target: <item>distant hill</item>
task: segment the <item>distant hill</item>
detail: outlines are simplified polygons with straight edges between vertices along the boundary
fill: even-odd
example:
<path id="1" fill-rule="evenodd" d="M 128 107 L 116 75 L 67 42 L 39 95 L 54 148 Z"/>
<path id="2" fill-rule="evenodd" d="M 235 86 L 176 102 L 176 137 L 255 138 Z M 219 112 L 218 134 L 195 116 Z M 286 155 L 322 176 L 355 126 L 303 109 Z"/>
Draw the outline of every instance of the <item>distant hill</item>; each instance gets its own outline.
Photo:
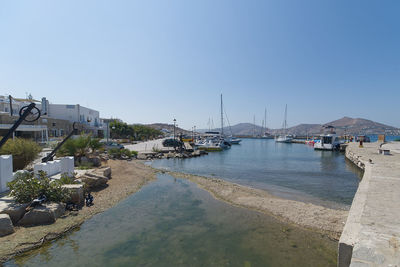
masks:
<path id="1" fill-rule="evenodd" d="M 321 134 L 323 125 L 330 125 L 336 127 L 336 133 L 341 135 L 346 133 L 354 135 L 363 134 L 377 134 L 396 135 L 400 135 L 400 129 L 390 126 L 369 120 L 360 118 L 343 117 L 343 118 L 330 122 L 323 124 L 300 124 L 296 126 L 288 128 L 288 133 L 296 135 L 310 135 Z M 233 135 L 252 136 L 255 131 L 255 135 L 261 135 L 263 127 L 249 123 L 240 123 L 231 127 Z M 274 135 L 282 132 L 282 129 L 267 129 L 267 132 Z M 229 127 L 225 127 L 224 130 L 226 133 L 230 133 Z M 221 129 L 216 129 L 214 130 L 218 131 Z M 206 130 L 202 130 L 203 132 Z"/>
<path id="2" fill-rule="evenodd" d="M 224 133 L 228 134 L 229 135 L 231 134 L 241 136 L 252 136 L 253 134 L 258 135 L 262 135 L 263 133 L 263 128 L 260 126 L 249 123 L 240 123 L 229 127 L 224 127 Z M 221 128 L 214 128 L 216 129 L 211 129 L 211 131 L 221 131 Z M 209 131 L 209 129 L 200 129 L 199 132 L 204 132 Z M 269 129 L 266 130 L 269 131 Z"/>
<path id="3" fill-rule="evenodd" d="M 335 127 L 336 133 L 342 135 L 347 133 L 348 134 L 356 135 L 359 134 L 377 134 L 396 135 L 400 135 L 400 129 L 390 126 L 369 120 L 360 118 L 343 117 L 343 118 L 323 124 L 302 124 L 289 128 L 288 131 L 289 133 L 299 135 L 308 135 L 317 134 L 321 133 L 322 127 L 325 125 L 329 125 Z"/>
<path id="4" fill-rule="evenodd" d="M 174 125 L 173 124 L 159 123 L 155 123 L 151 124 L 146 124 L 146 126 L 148 126 L 154 129 L 161 130 L 165 131 L 166 130 L 171 134 L 173 134 L 174 129 Z M 191 132 L 178 127 L 176 127 L 175 132 L 176 130 L 176 134 L 182 133 L 185 134 L 191 134 Z"/>

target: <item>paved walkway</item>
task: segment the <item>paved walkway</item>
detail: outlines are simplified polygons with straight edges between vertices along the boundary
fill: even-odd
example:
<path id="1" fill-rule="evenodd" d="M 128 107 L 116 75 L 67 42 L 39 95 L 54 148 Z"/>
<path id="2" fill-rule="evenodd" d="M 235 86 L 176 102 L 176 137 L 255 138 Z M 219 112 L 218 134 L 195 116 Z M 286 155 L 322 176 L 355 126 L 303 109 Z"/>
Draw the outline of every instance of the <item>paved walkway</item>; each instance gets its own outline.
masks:
<path id="1" fill-rule="evenodd" d="M 136 151 L 140 153 L 148 153 L 153 152 L 153 148 L 156 150 L 161 150 L 168 149 L 163 146 L 162 143 L 164 139 L 156 139 L 158 140 L 154 140 L 143 142 L 136 144 L 124 145 L 126 149 L 128 149 L 132 151 Z"/>
<path id="2" fill-rule="evenodd" d="M 346 150 L 346 157 L 365 169 L 364 175 L 353 201 L 346 224 L 339 242 L 339 266 L 384 266 L 400 266 L 400 142 L 395 142 L 383 145 L 383 148 L 390 149 L 392 155 L 383 155 L 378 153 L 379 143 L 365 143 L 363 148 L 359 148 L 357 143 L 353 143 L 348 146 Z"/>

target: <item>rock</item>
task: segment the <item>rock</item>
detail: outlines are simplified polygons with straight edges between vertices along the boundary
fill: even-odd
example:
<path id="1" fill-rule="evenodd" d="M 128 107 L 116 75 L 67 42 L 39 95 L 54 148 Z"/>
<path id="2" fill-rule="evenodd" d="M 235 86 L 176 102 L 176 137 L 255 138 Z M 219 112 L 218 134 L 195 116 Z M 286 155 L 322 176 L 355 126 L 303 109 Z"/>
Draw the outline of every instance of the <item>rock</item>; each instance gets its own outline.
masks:
<path id="1" fill-rule="evenodd" d="M 174 153 L 169 152 L 169 153 L 166 154 L 166 158 L 171 158 L 175 157 Z"/>
<path id="2" fill-rule="evenodd" d="M 201 151 L 199 150 L 195 150 L 197 151 L 192 152 L 192 156 L 195 157 L 197 157 L 201 155 Z"/>
<path id="3" fill-rule="evenodd" d="M 45 203 L 45 204 L 34 207 L 32 210 L 28 211 L 18 223 L 18 225 L 25 226 L 30 226 L 46 224 L 50 224 L 55 222 L 57 218 L 64 214 L 65 210 L 65 206 L 63 204 L 57 203 Z"/>
<path id="4" fill-rule="evenodd" d="M 84 195 L 83 184 L 65 184 L 67 185 L 62 185 L 62 187 L 67 189 L 70 193 L 70 201 L 75 204 L 79 205 L 83 205 L 84 201 Z"/>
<path id="5" fill-rule="evenodd" d="M 101 161 L 100 157 L 92 157 L 88 159 L 90 163 L 92 163 L 94 167 L 98 167 L 101 166 Z"/>
<path id="6" fill-rule="evenodd" d="M 102 169 L 103 175 L 103 176 L 108 178 L 111 179 L 111 167 L 106 167 Z"/>
<path id="7" fill-rule="evenodd" d="M 88 188 L 92 189 L 98 187 L 103 187 L 107 184 L 108 180 L 108 178 L 101 175 L 97 174 L 93 172 L 86 172 L 85 175 L 81 176 L 80 179 L 82 182 L 86 184 Z"/>
<path id="8" fill-rule="evenodd" d="M 0 237 L 8 235 L 14 233 L 14 230 L 11 218 L 10 217 L 8 214 L 0 214 Z"/>
<path id="9" fill-rule="evenodd" d="M 13 224 L 16 224 L 22 217 L 25 213 L 25 210 L 28 205 L 29 204 L 22 204 L 16 203 L 14 199 L 12 197 L 6 196 L 7 197 L 0 198 L 0 214 L 8 214 L 12 220 Z"/>
<path id="10" fill-rule="evenodd" d="M 147 159 L 147 155 L 144 153 L 140 153 L 137 155 L 137 159 L 142 160 L 146 160 Z"/>

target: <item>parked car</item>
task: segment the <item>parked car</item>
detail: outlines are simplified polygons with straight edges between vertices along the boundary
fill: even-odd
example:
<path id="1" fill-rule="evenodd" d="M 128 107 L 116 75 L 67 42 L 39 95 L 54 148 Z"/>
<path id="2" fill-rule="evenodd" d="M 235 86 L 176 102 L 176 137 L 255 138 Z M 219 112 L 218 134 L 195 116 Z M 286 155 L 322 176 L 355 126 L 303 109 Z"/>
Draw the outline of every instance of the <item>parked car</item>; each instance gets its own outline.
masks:
<path id="1" fill-rule="evenodd" d="M 124 149 L 124 146 L 118 143 L 114 142 L 104 142 L 103 145 L 104 143 L 104 148 L 107 150 L 114 148 Z"/>

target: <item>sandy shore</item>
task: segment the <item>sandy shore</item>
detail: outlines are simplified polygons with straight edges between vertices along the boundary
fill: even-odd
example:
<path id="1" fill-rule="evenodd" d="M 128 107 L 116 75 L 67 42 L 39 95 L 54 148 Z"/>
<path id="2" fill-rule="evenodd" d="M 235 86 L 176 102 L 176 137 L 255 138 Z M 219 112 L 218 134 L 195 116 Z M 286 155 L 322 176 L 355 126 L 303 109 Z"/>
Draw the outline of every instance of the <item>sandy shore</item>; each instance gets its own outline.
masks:
<path id="1" fill-rule="evenodd" d="M 310 229 L 327 235 L 334 240 L 339 240 L 341 234 L 349 211 L 332 209 L 308 203 L 280 198 L 272 195 L 266 191 L 252 188 L 225 181 L 221 179 L 211 178 L 174 172 L 165 172 L 178 178 L 182 178 L 187 179 L 195 183 L 200 187 L 211 193 L 215 198 L 237 206 L 253 209 L 273 216 L 282 221 L 294 224 L 304 228 Z"/>
<path id="2" fill-rule="evenodd" d="M 53 224 L 33 227 L 15 227 L 15 233 L 4 237 L 0 237 L 0 262 L 4 262 L 15 255 L 42 245 L 43 243 L 57 238 L 81 225 L 86 220 L 90 218 L 94 215 L 112 207 L 120 201 L 133 193 L 137 192 L 140 188 L 156 178 L 155 171 L 149 167 L 135 161 L 128 162 L 126 161 L 118 161 L 110 160 L 107 165 L 112 167 L 112 178 L 108 182 L 108 187 L 96 192 L 92 192 L 94 199 L 94 206 L 90 207 L 84 207 L 78 212 L 67 213 Z"/>

